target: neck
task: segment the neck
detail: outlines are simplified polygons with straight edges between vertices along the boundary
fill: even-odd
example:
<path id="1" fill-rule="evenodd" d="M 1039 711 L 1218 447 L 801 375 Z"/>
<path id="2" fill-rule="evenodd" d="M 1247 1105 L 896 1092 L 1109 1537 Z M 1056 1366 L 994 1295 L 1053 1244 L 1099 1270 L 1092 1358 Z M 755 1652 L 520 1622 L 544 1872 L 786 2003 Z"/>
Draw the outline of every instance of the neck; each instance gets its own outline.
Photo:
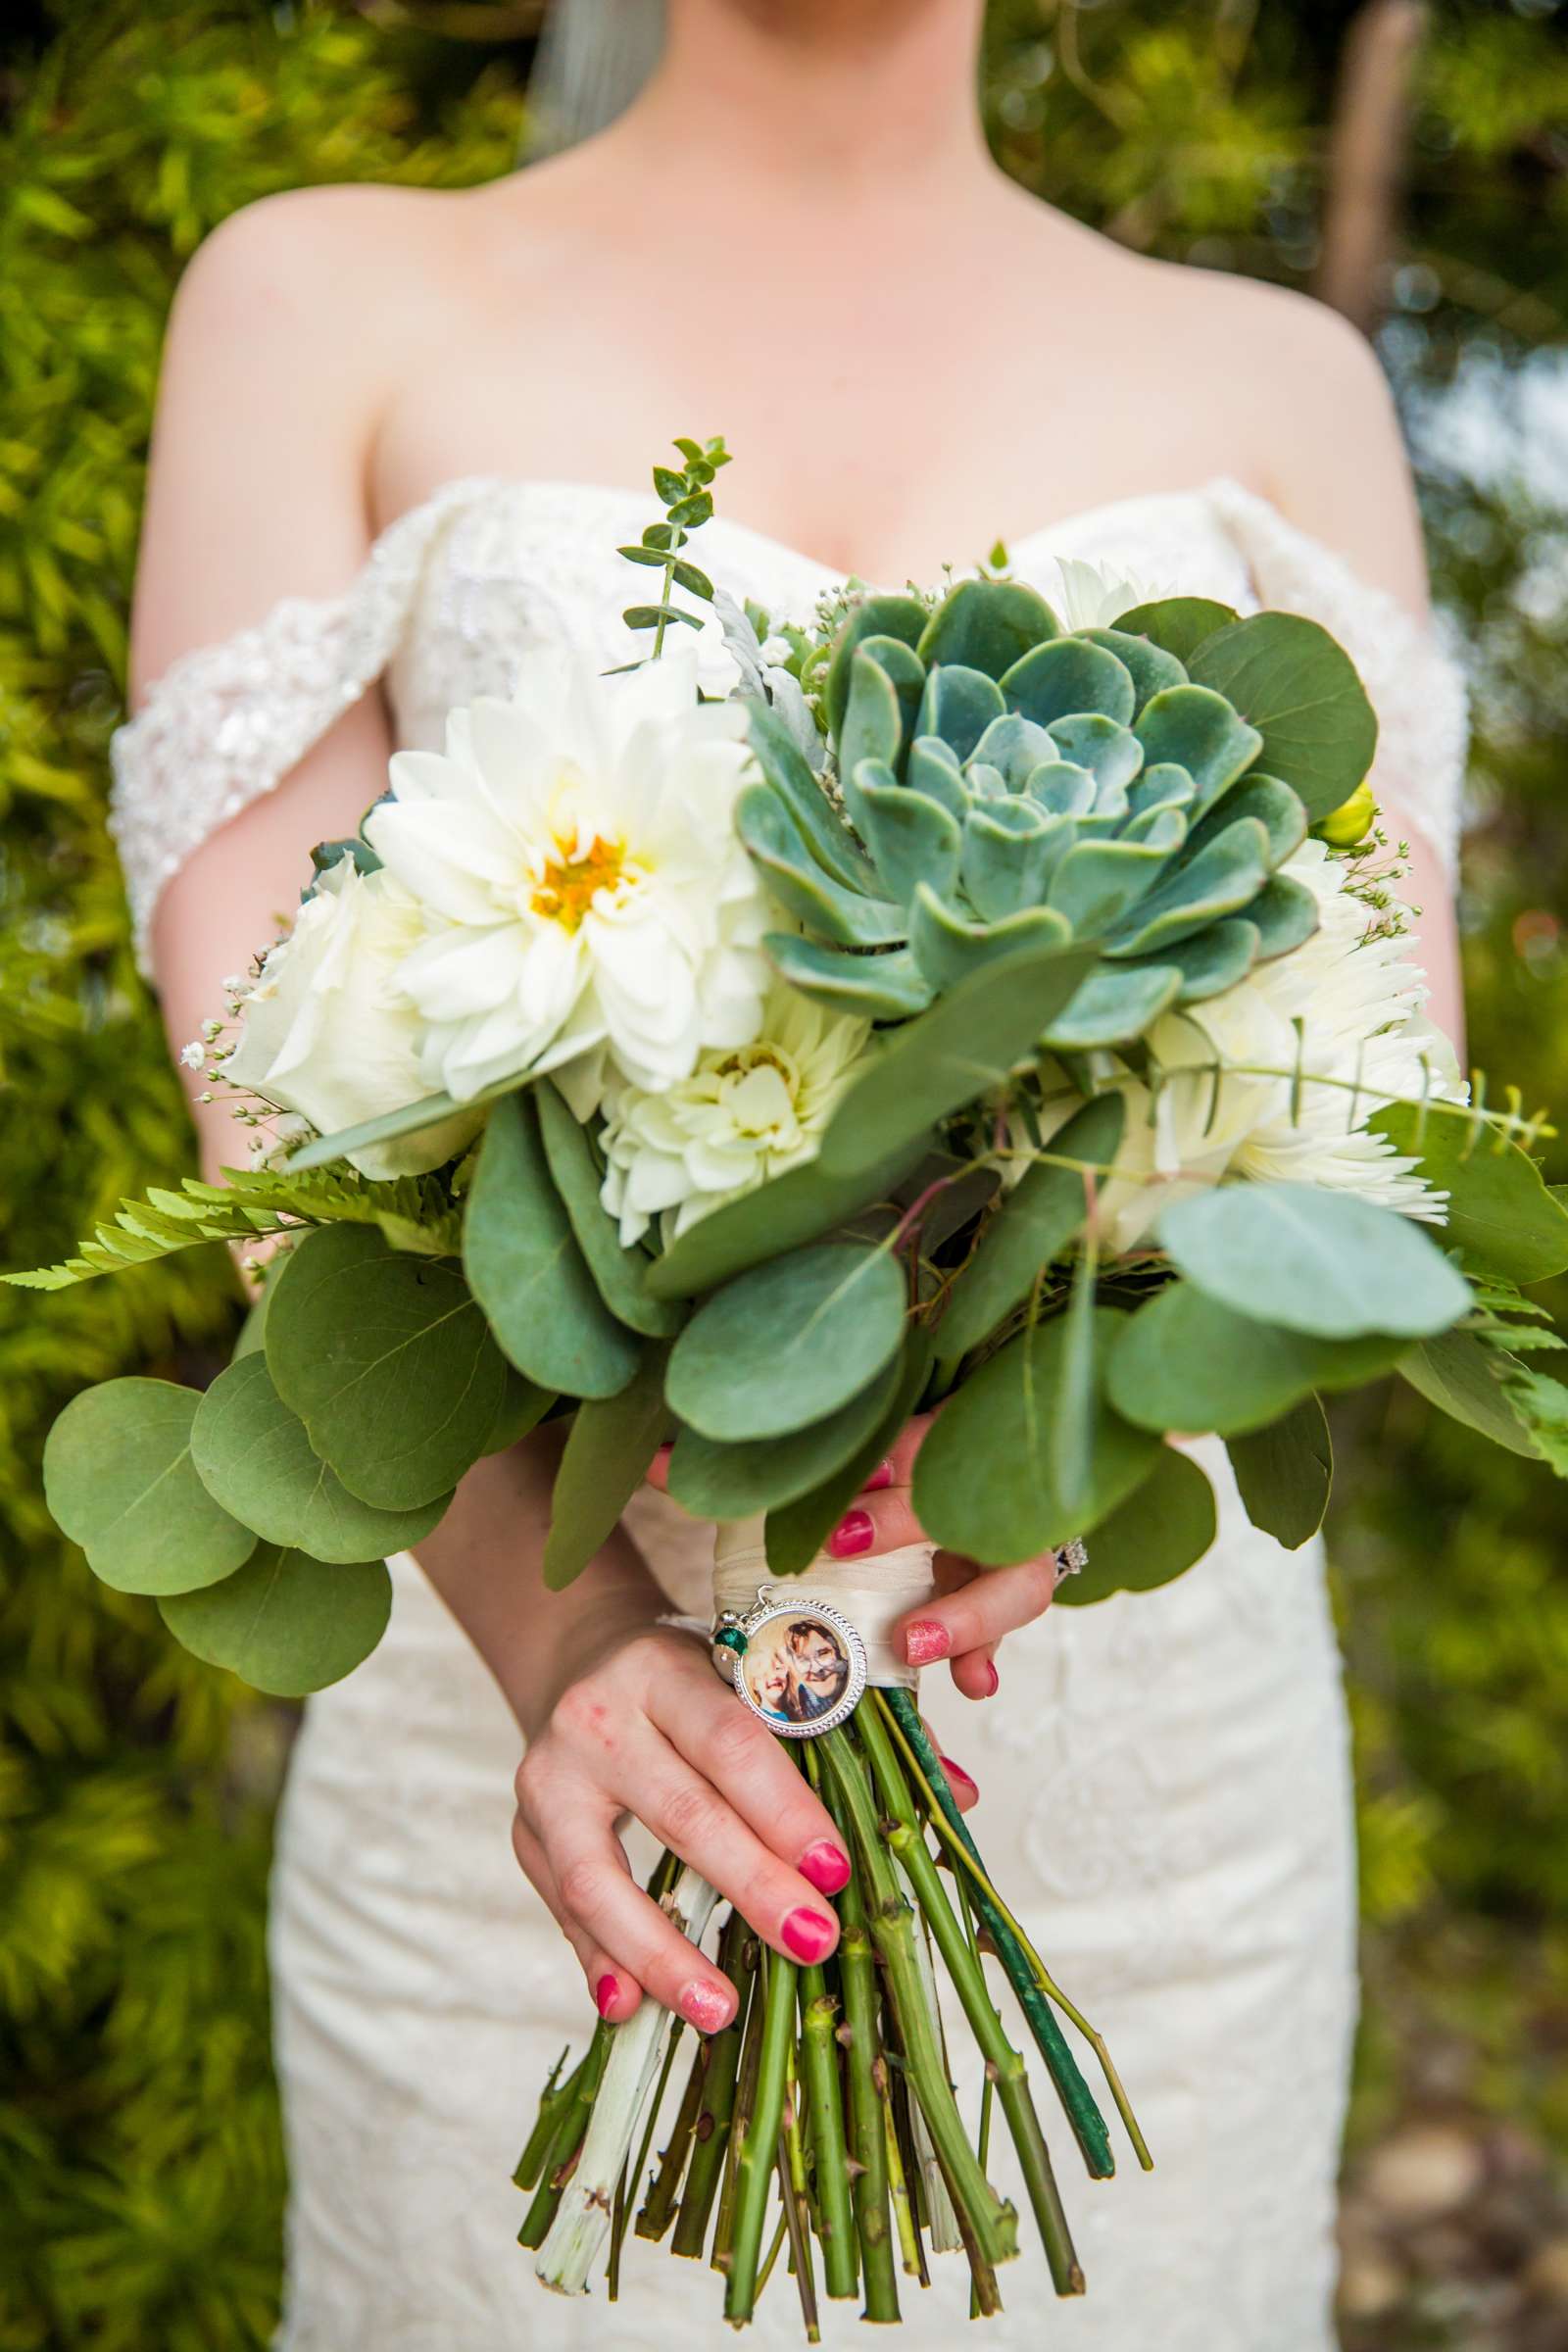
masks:
<path id="1" fill-rule="evenodd" d="M 710 191 L 727 169 L 754 191 L 760 178 L 832 202 L 871 186 L 895 192 L 916 178 L 926 202 L 990 170 L 976 99 L 978 38 L 984 0 L 669 0 L 666 53 L 646 91 L 616 128 L 626 154 L 638 148 L 663 187 L 691 176 Z"/>

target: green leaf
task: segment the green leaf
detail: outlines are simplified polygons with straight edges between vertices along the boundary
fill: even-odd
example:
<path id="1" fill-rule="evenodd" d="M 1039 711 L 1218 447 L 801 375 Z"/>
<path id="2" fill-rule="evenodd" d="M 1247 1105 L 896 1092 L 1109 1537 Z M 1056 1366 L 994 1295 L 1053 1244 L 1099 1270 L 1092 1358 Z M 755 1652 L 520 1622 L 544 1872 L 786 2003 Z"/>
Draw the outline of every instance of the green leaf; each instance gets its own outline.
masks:
<path id="1" fill-rule="evenodd" d="M 1022 1333 L 965 1383 L 936 1419 L 915 1459 L 913 1508 L 932 1541 L 987 1565 L 1004 1565 L 1030 1558 L 1092 1528 L 1140 1484 L 1153 1466 L 1159 1440 L 1134 1427 L 1113 1410 L 1099 1385 L 1099 1374 L 1124 1318 L 1110 1308 L 1096 1308 L 1088 1358 L 1097 1383 L 1069 1465 L 1058 1464 L 1055 1425 L 1067 1389 L 1072 1348 L 1067 1318 L 1061 1315 Z M 1064 1490 L 1061 1467 L 1071 1472 Z"/>
<path id="2" fill-rule="evenodd" d="M 1159 1014 L 1177 1000 L 1182 979 L 1173 959 L 1124 965 L 1104 964 L 1093 971 L 1066 1006 L 1048 1027 L 1043 1042 L 1054 1050 L 1079 1052 L 1114 1045 L 1141 1037 Z"/>
<path id="3" fill-rule="evenodd" d="M 788 729 L 769 708 L 748 701 L 748 738 L 763 773 L 783 805 L 815 862 L 838 883 L 872 896 L 878 887 L 874 870 L 839 815 Z"/>
<path id="4" fill-rule="evenodd" d="M 1540 1373 L 1530 1366 L 1522 1364 L 1505 1374 L 1510 1398 L 1538 1451 L 1559 1477 L 1568 1478 L 1568 1387 L 1549 1375 Z"/>
<path id="5" fill-rule="evenodd" d="M 1044 898 L 1051 873 L 1071 842 L 1071 833 L 1029 800 L 1017 799 L 970 808 L 964 817 L 961 839 L 961 873 L 964 890 L 977 912 L 986 922 L 1000 922 L 1037 906 Z"/>
<path id="6" fill-rule="evenodd" d="M 557 1088 L 546 1079 L 533 1093 L 549 1170 L 584 1258 L 606 1304 L 621 1323 L 648 1337 L 671 1337 L 683 1319 L 679 1309 L 651 1294 L 647 1282 L 649 1260 L 644 1252 L 621 1246 L 614 1221 L 600 1199 L 602 1177 L 585 1130 L 570 1111 Z"/>
<path id="7" fill-rule="evenodd" d="M 1398 1153 L 1416 1160 L 1427 1183 L 1450 1196 L 1444 1238 L 1479 1269 L 1526 1286 L 1568 1270 L 1568 1210 L 1544 1184 L 1537 1163 L 1517 1145 L 1507 1141 L 1499 1152 L 1495 1133 L 1478 1126 L 1464 1106 L 1433 1102 L 1424 1107 L 1396 1102 L 1376 1112 L 1367 1123 L 1370 1130 L 1385 1137 Z"/>
<path id="8" fill-rule="evenodd" d="M 1257 936 L 1256 959 L 1270 960 L 1293 952 L 1319 930 L 1321 918 L 1317 898 L 1309 887 L 1290 875 L 1274 874 L 1247 906 L 1246 919 Z"/>
<path id="9" fill-rule="evenodd" d="M 851 690 L 843 723 L 837 738 L 841 786 L 850 813 L 858 823 L 858 809 L 852 786 L 856 771 L 862 761 L 884 762 L 890 770 L 896 766 L 906 731 L 898 686 L 886 667 L 862 645 L 856 650 L 851 666 Z M 925 674 L 908 647 L 900 648 L 918 672 L 922 690 Z M 898 644 L 897 640 L 871 640 L 871 644 Z"/>
<path id="10" fill-rule="evenodd" d="M 512 1363 L 537 1385 L 554 1393 L 602 1398 L 618 1393 L 632 1377 L 642 1353 L 637 1341 L 606 1305 L 576 1241 L 544 1153 L 536 1105 L 520 1094 L 497 1106 L 486 1129 L 466 1213 L 464 1249 L 465 1271 L 498 1344 Z"/>
<path id="11" fill-rule="evenodd" d="M 505 1367 L 506 1380 L 501 1405 L 482 1451 L 487 1455 L 504 1451 L 529 1434 L 546 1416 L 558 1399 L 551 1391 L 539 1388 L 509 1363 Z"/>
<path id="12" fill-rule="evenodd" d="M 917 1326 L 907 1332 L 899 1361 L 897 1386 L 882 1419 L 852 1455 L 808 1493 L 767 1512 L 764 1535 L 767 1564 L 771 1575 L 782 1577 L 803 1573 L 819 1554 L 833 1529 L 880 1463 L 885 1459 L 918 1406 L 929 1374 L 931 1351 L 927 1334 Z"/>
<path id="13" fill-rule="evenodd" d="M 918 965 L 937 989 L 954 990 L 976 972 L 1002 960 L 1011 961 L 1035 947 L 1067 947 L 1072 937 L 1066 916 L 1047 906 L 1026 906 L 1001 920 L 973 923 L 943 903 L 927 883 L 919 884 L 908 916 L 910 946 Z"/>
<path id="14" fill-rule="evenodd" d="M 1318 1532 L 1327 1509 L 1332 1486 L 1333 1456 L 1331 1438 L 1321 1402 L 1314 1394 L 1300 1400 L 1279 1419 L 1259 1429 L 1233 1435 L 1227 1442 L 1227 1451 L 1250 1521 L 1289 1549 L 1297 1549 Z"/>
<path id="15" fill-rule="evenodd" d="M 1266 833 L 1256 819 L 1243 818 L 1228 826 L 1188 864 L 1157 884 L 1135 907 L 1120 931 L 1106 944 L 1105 953 L 1114 957 L 1144 956 L 1197 933 L 1216 917 L 1246 910 L 1268 880 Z"/>
<path id="16" fill-rule="evenodd" d="M 1099 714 L 1120 725 L 1132 719 L 1138 700 L 1132 675 L 1114 654 L 1083 637 L 1068 636 L 1038 646 L 1013 664 L 999 681 L 1007 707 L 1043 727 L 1079 714 Z"/>
<path id="17" fill-rule="evenodd" d="M 1065 915 L 1078 938 L 1099 938 L 1125 916 L 1145 897 L 1166 865 L 1168 853 L 1165 847 L 1136 842 L 1087 839 L 1070 848 L 1055 868 L 1048 892 L 1048 906 Z"/>
<path id="18" fill-rule="evenodd" d="M 819 867 L 784 804 L 768 785 L 749 786 L 736 804 L 736 830 L 775 900 L 813 931 L 839 947 L 870 947 L 902 944 L 906 926 L 903 908 L 891 901 L 865 896 L 839 883 Z"/>
<path id="19" fill-rule="evenodd" d="M 1418 1339 L 1446 1329 L 1471 1309 L 1470 1287 L 1432 1241 L 1411 1220 L 1355 1197 L 1301 1185 L 1239 1182 L 1191 1196 L 1163 1209 L 1155 1231 L 1162 1247 L 1191 1283 L 1234 1311 L 1325 1339 L 1389 1333 Z"/>
<path id="20" fill-rule="evenodd" d="M 1297 793 L 1277 779 L 1254 771 L 1230 788 L 1194 825 L 1180 856 L 1184 864 L 1232 821 L 1243 816 L 1254 817 L 1263 825 L 1268 844 L 1268 860 L 1271 868 L 1279 868 L 1306 837 L 1306 815 Z"/>
<path id="21" fill-rule="evenodd" d="M 775 969 L 803 995 L 839 1012 L 875 1021 L 903 1020 L 927 1008 L 935 992 L 907 950 L 869 954 L 834 949 L 790 933 L 768 933 L 761 943 Z"/>
<path id="22" fill-rule="evenodd" d="M 51 1514 L 67 1537 L 81 1546 L 95 1575 L 117 1591 L 155 1595 L 178 1593 L 215 1584 L 236 1572 L 255 1548 L 256 1533 L 229 1514 L 205 1489 L 192 1459 L 189 1440 L 199 1401 L 197 1393 L 171 1383 L 141 1377 L 110 1381 L 80 1393 L 54 1422 L 43 1454 L 44 1494 Z"/>
<path id="23" fill-rule="evenodd" d="M 681 1420 L 710 1438 L 732 1443 L 786 1435 L 834 1411 L 865 1388 L 899 1348 L 905 1327 L 906 1282 L 903 1267 L 891 1251 L 871 1244 L 832 1241 L 791 1250 L 738 1277 L 705 1300 L 674 1345 L 666 1380 L 669 1404 Z"/>
<path id="24" fill-rule="evenodd" d="M 1059 624 L 1052 609 L 1034 589 L 1020 583 L 966 579 L 955 586 L 936 608 L 917 644 L 918 655 L 927 668 L 940 664 L 960 664 L 998 679 L 1033 647 L 1057 635 Z"/>
<path id="25" fill-rule="evenodd" d="M 1200 645 L 1237 620 L 1235 610 L 1215 601 L 1194 597 L 1178 597 L 1152 601 L 1127 610 L 1113 623 L 1115 631 L 1143 637 L 1187 665 Z"/>
<path id="26" fill-rule="evenodd" d="M 969 805 L 957 757 L 939 737 L 918 736 L 911 745 L 905 777 L 906 789 L 922 794 L 936 802 L 961 822 Z"/>
<path id="27" fill-rule="evenodd" d="M 1205 1555 L 1216 1538 L 1217 1518 L 1213 1490 L 1200 1466 L 1175 1446 L 1160 1446 L 1151 1472 L 1118 1506 L 1097 1525 L 1088 1544 L 1087 1567 L 1058 1584 L 1053 1606 L 1091 1606 L 1118 1592 L 1148 1592 L 1175 1580 Z"/>
<path id="28" fill-rule="evenodd" d="M 831 732 L 836 739 L 842 727 L 849 699 L 854 652 L 864 638 L 876 635 L 893 636 L 914 648 L 927 624 L 926 607 L 914 596 L 869 596 L 852 609 L 839 632 L 825 684 L 825 705 Z"/>
<path id="29" fill-rule="evenodd" d="M 1194 681 L 1216 689 L 1262 734 L 1261 766 L 1296 790 L 1311 821 L 1327 815 L 1353 793 L 1371 767 L 1378 736 L 1377 719 L 1353 663 L 1334 638 L 1317 623 L 1298 614 L 1268 612 L 1236 621 L 1208 639 L 1187 663 Z"/>
<path id="30" fill-rule="evenodd" d="M 710 1290 L 780 1252 L 816 1240 L 873 1203 L 887 1200 L 904 1177 L 926 1155 L 932 1138 L 923 1130 L 876 1162 L 843 1176 L 828 1176 L 818 1160 L 806 1163 L 717 1208 L 689 1228 L 651 1266 L 650 1289 L 659 1297 L 685 1298 Z"/>
<path id="31" fill-rule="evenodd" d="M 1539 1459 L 1539 1450 L 1514 1406 L 1504 1378 L 1524 1368 L 1518 1358 L 1464 1331 L 1451 1331 L 1422 1342 L 1399 1359 L 1397 1368 L 1406 1382 L 1438 1408 L 1516 1454 Z"/>
<path id="32" fill-rule="evenodd" d="M 1097 789 L 1096 813 L 1112 813 L 1104 808 L 1105 797 L 1122 788 L 1130 788 L 1144 764 L 1143 748 L 1135 731 L 1107 716 L 1094 711 L 1057 718 L 1051 723 L 1050 734 L 1065 763 L 1080 765 L 1093 776 Z"/>
<path id="33" fill-rule="evenodd" d="M 1222 797 L 1255 760 L 1264 742 L 1258 731 L 1239 717 L 1227 700 L 1201 684 L 1195 682 L 1164 690 L 1152 698 L 1139 717 L 1135 732 L 1144 749 L 1146 766 L 1170 763 L 1180 766 L 1193 778 L 1197 791 L 1192 812 L 1195 820 Z"/>
<path id="34" fill-rule="evenodd" d="M 917 721 L 917 735 L 944 740 L 961 762 L 968 760 L 993 721 L 1004 714 L 1004 705 L 999 684 L 982 671 L 959 664 L 950 664 L 930 672 Z"/>
<path id="35" fill-rule="evenodd" d="M 220 1504 L 269 1544 L 304 1551 L 320 1561 L 351 1564 L 410 1547 L 432 1532 L 451 1500 L 450 1491 L 414 1510 L 382 1511 L 357 1497 L 313 1449 L 305 1425 L 277 1394 L 263 1352 L 250 1352 L 223 1371 L 201 1398 L 191 1430 L 191 1454 L 204 1486 Z"/>
<path id="36" fill-rule="evenodd" d="M 574 1417 L 553 1488 L 550 1526 L 542 1559 L 546 1588 L 557 1592 L 569 1585 L 609 1540 L 667 1433 L 671 1417 L 664 1398 L 665 1349 L 657 1345 L 650 1347 L 630 1383 L 612 1398 L 583 1402 Z"/>
<path id="37" fill-rule="evenodd" d="M 1125 1099 L 1118 1093 L 1109 1093 L 1084 1104 L 1052 1139 L 1049 1150 L 1061 1160 L 1079 1162 L 1077 1166 L 1036 1161 L 1001 1202 L 974 1253 L 953 1283 L 935 1340 L 938 1360 L 951 1366 L 985 1341 L 1027 1297 L 1035 1279 L 1058 1257 L 1084 1226 L 1088 1211 L 1087 1175 L 1100 1175 L 1114 1159 L 1125 1122 Z"/>
<path id="38" fill-rule="evenodd" d="M 836 1411 L 785 1436 L 738 1444 L 719 1444 L 689 1428 L 678 1437 L 669 1462 L 668 1491 L 684 1509 L 702 1519 L 736 1520 L 774 1509 L 812 1491 L 857 1453 L 883 1422 L 900 1385 L 900 1363 L 896 1357 L 855 1397 Z"/>
<path id="39" fill-rule="evenodd" d="M 1157 1432 L 1235 1434 L 1264 1427 L 1313 1392 L 1357 1388 L 1391 1370 L 1404 1352 L 1406 1342 L 1386 1335 L 1332 1341 L 1285 1330 L 1230 1310 L 1188 1284 L 1179 1283 L 1166 1287 L 1129 1318 L 1112 1354 L 1107 1377 L 1109 1398 L 1128 1420 Z"/>
<path id="40" fill-rule="evenodd" d="M 393 1252 L 373 1231 L 341 1226 L 313 1233 L 295 1248 L 277 1283 L 267 1322 L 265 1359 L 278 1394 L 306 1425 L 314 1451 L 327 1461 L 354 1494 L 385 1511 L 411 1511 L 447 1494 L 482 1452 L 505 1394 L 504 1363 L 474 1299 L 455 1263 Z"/>
<path id="41" fill-rule="evenodd" d="M 1147 965 L 1140 959 L 1118 967 L 1122 973 L 1175 969 L 1181 982 L 1176 1002 L 1183 1004 L 1202 1002 L 1236 985 L 1249 972 L 1257 956 L 1259 933 L 1250 918 L 1233 917 L 1215 921 L 1200 932 L 1157 951 Z"/>
<path id="42" fill-rule="evenodd" d="M 297 1174 L 341 1160 L 375 1145 L 418 1132 L 526 1081 L 521 1075 L 507 1082 L 507 1088 L 490 1090 L 473 1099 L 473 1103 L 460 1104 L 448 1094 L 440 1091 L 418 1102 L 327 1136 L 313 1138 L 288 1154 L 285 1164 L 286 1171 Z"/>
<path id="43" fill-rule="evenodd" d="M 922 880 L 941 897 L 951 896 L 957 879 L 963 835 L 956 818 L 933 799 L 900 785 L 889 768 L 876 761 L 863 761 L 855 775 L 857 818 L 876 860 L 881 887 L 906 908 Z"/>
<path id="44" fill-rule="evenodd" d="M 279 1696 L 300 1697 L 341 1680 L 375 1649 L 390 1616 L 391 1582 L 383 1560 L 328 1565 L 294 1550 L 265 1544 L 242 1570 L 216 1587 L 161 1600 L 160 1611 L 171 1633 L 198 1658 L 232 1671 L 253 1688 Z"/>
<path id="45" fill-rule="evenodd" d="M 1187 673 L 1181 661 L 1148 638 L 1117 628 L 1091 628 L 1077 632 L 1081 639 L 1113 655 L 1133 679 L 1136 697 L 1134 717 L 1154 694 L 1186 682 Z"/>
<path id="46" fill-rule="evenodd" d="M 877 1165 L 953 1111 L 1007 1081 L 1016 1063 L 1026 1055 L 1093 965 L 1092 949 L 1049 948 L 1023 951 L 973 973 L 925 1013 L 893 1032 L 877 1062 L 851 1088 L 834 1112 L 823 1139 L 818 1163 L 827 1175 L 849 1175 Z"/>

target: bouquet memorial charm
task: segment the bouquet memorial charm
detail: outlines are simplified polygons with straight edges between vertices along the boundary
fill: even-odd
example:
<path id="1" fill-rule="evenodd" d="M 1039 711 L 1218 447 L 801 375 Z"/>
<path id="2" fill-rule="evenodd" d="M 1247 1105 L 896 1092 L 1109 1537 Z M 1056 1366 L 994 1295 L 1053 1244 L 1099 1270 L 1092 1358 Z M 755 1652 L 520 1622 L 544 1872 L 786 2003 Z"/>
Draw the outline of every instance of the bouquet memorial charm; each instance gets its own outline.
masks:
<path id="1" fill-rule="evenodd" d="M 518 2167 L 523 2241 L 546 2286 L 634 2293 L 638 2244 L 711 2261 L 738 2324 L 776 2272 L 814 2341 L 824 2296 L 886 2322 L 938 2256 L 967 2266 L 973 2313 L 999 2310 L 1006 2266 L 1037 2236 L 1057 2294 L 1084 2291 L 1032 2075 L 1093 2180 L 1147 2149 L 1104 2042 L 1054 1978 L 957 1811 L 890 1629 L 932 1592 L 932 1545 L 986 1568 L 1058 1555 L 1057 1606 L 1124 1605 L 1200 1564 L 1215 1536 L 1215 1494 L 1184 1436 L 1218 1436 L 1252 1524 L 1294 1548 L 1321 1525 L 1332 1472 L 1323 1398 L 1392 1374 L 1510 1449 L 1564 1472 L 1562 1389 L 1534 1360 L 1561 1343 L 1529 1289 L 1568 1267 L 1568 1212 L 1532 1156 L 1544 1120 L 1491 1106 L 1424 1017 L 1401 871 L 1368 785 L 1377 724 L 1351 661 L 1312 620 L 1139 589 L 1064 565 L 1059 609 L 995 564 L 931 592 L 842 589 L 807 614 L 742 610 L 692 560 L 726 451 L 686 439 L 653 476 L 662 514 L 623 554 L 651 587 L 624 618 L 647 654 L 605 675 L 565 652 L 523 654 L 513 693 L 452 710 L 442 751 L 402 750 L 355 837 L 321 845 L 292 929 L 259 956 L 187 1055 L 229 1090 L 258 1150 L 221 1187 L 185 1179 L 123 1205 L 65 1265 L 8 1278 L 47 1291 L 209 1241 L 278 1240 L 233 1361 L 204 1393 L 144 1377 L 88 1388 L 58 1419 L 45 1459 L 49 1507 L 107 1585 L 153 1597 L 176 1640 L 268 1691 L 297 1696 L 347 1675 L 378 1642 L 389 1613 L 387 1555 L 419 1546 L 471 1466 L 554 1416 L 565 1426 L 542 1570 L 558 1591 L 595 1560 L 664 1445 L 670 1495 L 719 1530 L 708 1643 L 718 1672 L 821 1793 L 850 1859 L 836 1952 L 815 1965 L 777 1956 L 677 1852 L 662 1856 L 650 1891 L 736 1986 L 734 2023 L 699 2037 L 651 1998 L 551 2076 Z M 877 1559 L 831 1560 L 829 1534 L 915 1414 L 930 1414 L 911 1495 L 928 1544 Z M 1022 2187 L 1017 2210 L 992 2186 L 989 2150 L 1005 2132 Z"/>

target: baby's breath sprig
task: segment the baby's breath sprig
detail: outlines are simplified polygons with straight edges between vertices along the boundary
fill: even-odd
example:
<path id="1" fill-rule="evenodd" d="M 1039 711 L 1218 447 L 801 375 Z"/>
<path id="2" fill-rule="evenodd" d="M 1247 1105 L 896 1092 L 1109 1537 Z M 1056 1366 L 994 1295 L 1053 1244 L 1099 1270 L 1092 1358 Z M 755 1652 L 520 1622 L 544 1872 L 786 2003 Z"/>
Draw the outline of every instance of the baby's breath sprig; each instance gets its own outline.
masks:
<path id="1" fill-rule="evenodd" d="M 715 590 L 707 574 L 679 554 L 693 532 L 712 516 L 711 485 L 719 468 L 731 461 L 721 436 L 702 444 L 688 437 L 677 437 L 674 446 L 686 462 L 681 470 L 656 465 L 652 482 L 666 512 L 663 520 L 645 527 L 638 544 L 621 546 L 616 552 L 628 562 L 663 571 L 660 602 L 627 607 L 621 615 L 630 629 L 655 631 L 649 660 L 661 657 L 666 630 L 672 622 L 701 628 L 702 618 L 672 601 L 676 587 L 710 604 Z"/>

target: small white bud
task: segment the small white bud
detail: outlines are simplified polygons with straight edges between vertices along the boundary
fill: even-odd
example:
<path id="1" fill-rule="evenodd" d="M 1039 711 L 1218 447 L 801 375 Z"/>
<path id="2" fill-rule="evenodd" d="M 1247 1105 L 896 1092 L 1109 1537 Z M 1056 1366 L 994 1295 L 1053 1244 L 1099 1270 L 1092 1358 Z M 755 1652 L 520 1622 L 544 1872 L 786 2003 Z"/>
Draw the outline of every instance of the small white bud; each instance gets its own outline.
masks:
<path id="1" fill-rule="evenodd" d="M 206 1058 L 204 1043 L 192 1040 L 180 1049 L 179 1059 L 183 1066 L 192 1069 L 199 1069 L 203 1067 Z"/>

